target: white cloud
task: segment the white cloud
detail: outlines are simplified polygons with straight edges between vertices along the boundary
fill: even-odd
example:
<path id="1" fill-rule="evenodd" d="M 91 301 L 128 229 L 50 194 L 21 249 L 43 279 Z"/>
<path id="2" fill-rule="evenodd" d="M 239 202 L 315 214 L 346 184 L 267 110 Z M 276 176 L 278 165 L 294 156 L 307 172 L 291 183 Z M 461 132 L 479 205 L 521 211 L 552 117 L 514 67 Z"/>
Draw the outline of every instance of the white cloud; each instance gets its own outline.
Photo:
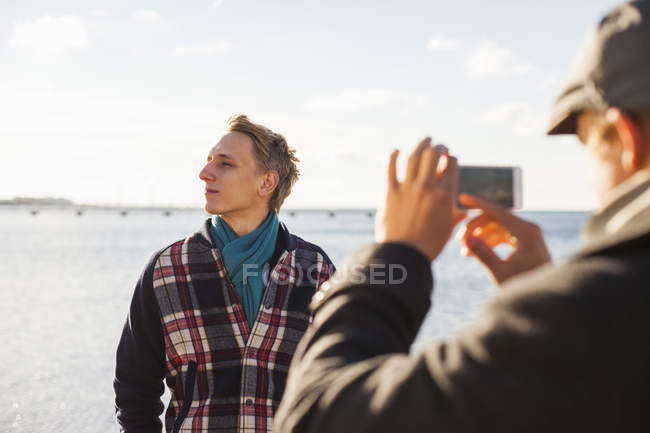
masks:
<path id="1" fill-rule="evenodd" d="M 545 126 L 543 118 L 535 112 L 530 104 L 519 102 L 508 102 L 492 107 L 480 116 L 479 121 L 485 125 L 498 126 L 508 126 L 513 134 L 519 136 L 527 136 L 542 135 Z"/>
<path id="2" fill-rule="evenodd" d="M 508 48 L 502 47 L 490 40 L 483 39 L 476 50 L 470 55 L 465 64 L 467 76 L 472 79 L 495 78 L 501 78 L 519 76 L 533 71 L 536 68 L 531 64 L 524 62 L 515 56 Z"/>
<path id="3" fill-rule="evenodd" d="M 84 48 L 88 45 L 88 41 L 85 26 L 83 20 L 76 16 L 67 15 L 58 17 L 51 17 L 47 16 L 31 19 L 21 20 L 15 23 L 9 41 L 9 45 L 14 48 L 27 50 L 38 56 L 45 57 L 51 57 L 59 55 L 67 51 Z"/>
<path id="4" fill-rule="evenodd" d="M 224 0 L 214 0 L 212 5 L 216 8 L 217 7 L 221 6 L 223 4 Z"/>
<path id="5" fill-rule="evenodd" d="M 305 104 L 307 110 L 315 112 L 328 112 L 351 111 L 382 107 L 399 103 L 403 103 L 409 99 L 408 95 L 398 92 L 388 90 L 374 89 L 376 90 L 356 91 L 344 92 L 337 95 L 312 99 Z"/>
<path id="6" fill-rule="evenodd" d="M 177 45 L 174 50 L 174 53 L 178 55 L 188 55 L 207 56 L 226 53 L 230 50 L 231 44 L 225 40 L 221 40 L 217 41 L 189 44 L 185 44 Z"/>
<path id="7" fill-rule="evenodd" d="M 428 41 L 427 46 L 427 50 L 432 51 L 452 50 L 458 47 L 459 43 L 457 39 L 446 37 L 442 35 L 435 35 Z"/>
<path id="8" fill-rule="evenodd" d="M 152 10 L 136 10 L 138 11 L 133 11 L 130 15 L 132 19 L 138 22 L 149 23 L 161 23 L 165 21 L 164 17 L 156 11 Z"/>
<path id="9" fill-rule="evenodd" d="M 54 89 L 37 88 L 31 89 L 6 87 L 0 86 L 0 120 L 0 138 L 4 134 L 25 136 L 33 138 L 41 135 L 55 138 L 78 136 L 128 137 L 139 139 L 192 137 L 210 136 L 214 134 L 215 119 L 227 119 L 231 113 L 211 106 L 188 105 L 136 99 L 119 94 L 109 96 L 102 94 L 73 93 Z"/>

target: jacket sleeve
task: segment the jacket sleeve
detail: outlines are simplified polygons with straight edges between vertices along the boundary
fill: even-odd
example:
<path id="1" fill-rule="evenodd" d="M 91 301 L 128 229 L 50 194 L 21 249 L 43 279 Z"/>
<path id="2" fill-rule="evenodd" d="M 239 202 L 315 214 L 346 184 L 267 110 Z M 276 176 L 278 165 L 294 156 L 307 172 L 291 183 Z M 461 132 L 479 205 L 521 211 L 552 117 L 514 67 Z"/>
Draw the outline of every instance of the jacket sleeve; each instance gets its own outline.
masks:
<path id="1" fill-rule="evenodd" d="M 292 363 L 284 397 L 275 418 L 275 431 L 280 433 L 407 432 L 536 432 L 617 431 L 627 409 L 630 422 L 640 419 L 640 412 L 626 406 L 621 389 L 639 390 L 639 385 L 631 385 L 623 375 L 611 375 L 624 358 L 631 371 L 643 373 L 643 357 L 638 356 L 638 345 L 631 344 L 639 335 L 620 338 L 626 329 L 642 329 L 649 323 L 629 323 L 629 317 L 644 317 L 648 314 L 631 314 L 599 288 L 625 278 L 609 261 L 575 266 L 560 276 L 550 266 L 535 273 L 535 278 L 517 278 L 497 295 L 478 319 L 451 340 L 432 343 L 416 356 L 407 354 L 430 304 L 430 294 L 433 282 L 430 263 L 416 250 L 402 244 L 378 244 L 360 251 L 346 263 L 346 274 L 335 274 L 314 297 L 315 321 L 299 345 Z M 391 276 L 386 270 L 391 267 L 406 271 L 403 279 L 397 271 Z M 584 302 L 586 292 L 593 302 Z M 638 402 L 648 400 L 639 393 Z"/>
<path id="2" fill-rule="evenodd" d="M 162 429 L 162 424 L 159 418 L 164 408 L 160 398 L 164 391 L 165 359 L 164 342 L 159 309 L 153 291 L 153 274 L 154 266 L 159 254 L 155 254 L 147 265 L 136 286 L 128 315 L 117 350 L 116 359 L 116 367 L 114 383 L 116 412 L 121 431 L 127 433 L 159 433 Z"/>

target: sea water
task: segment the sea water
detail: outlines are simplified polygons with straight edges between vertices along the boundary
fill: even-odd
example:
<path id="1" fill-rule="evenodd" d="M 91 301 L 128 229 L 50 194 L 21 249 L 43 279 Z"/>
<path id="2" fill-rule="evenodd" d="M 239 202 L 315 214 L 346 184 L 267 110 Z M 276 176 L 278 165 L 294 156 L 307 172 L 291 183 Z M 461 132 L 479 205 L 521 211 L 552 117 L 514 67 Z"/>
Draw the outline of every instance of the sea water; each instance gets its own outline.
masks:
<path id="1" fill-rule="evenodd" d="M 4 367 L 0 371 L 0 432 L 14 432 L 101 433 L 118 431 L 114 413 L 114 396 L 112 386 L 115 364 L 115 352 L 135 284 L 145 264 L 154 251 L 197 230 L 207 216 L 200 211 L 175 211 L 166 216 L 162 211 L 132 210 L 126 216 L 113 209 L 89 209 L 80 216 L 71 208 L 44 208 L 36 215 L 31 215 L 29 208 L 0 207 L 0 334 Z M 435 289 L 432 296 L 433 305 L 411 350 L 420 351 L 433 339 L 450 337 L 461 327 L 472 320 L 496 289 L 483 266 L 474 259 L 461 257 L 459 244 L 453 238 L 434 265 Z M 347 254 L 373 240 L 373 211 L 283 211 L 280 216 L 292 232 L 322 247 L 337 265 Z M 588 215 L 581 212 L 524 212 L 520 215 L 541 225 L 554 260 L 561 261 L 579 247 L 580 229 Z M 169 397 L 165 394 L 165 406 Z"/>

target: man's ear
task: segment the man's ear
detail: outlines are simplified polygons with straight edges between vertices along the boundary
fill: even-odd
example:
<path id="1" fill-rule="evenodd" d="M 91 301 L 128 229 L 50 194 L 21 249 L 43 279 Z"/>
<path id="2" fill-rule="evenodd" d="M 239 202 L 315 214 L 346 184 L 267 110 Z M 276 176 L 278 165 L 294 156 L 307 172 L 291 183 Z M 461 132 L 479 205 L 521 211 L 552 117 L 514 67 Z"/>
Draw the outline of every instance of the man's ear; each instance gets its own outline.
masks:
<path id="1" fill-rule="evenodd" d="M 623 169 L 630 174 L 635 172 L 644 167 L 646 161 L 649 153 L 647 140 L 640 125 L 637 124 L 633 119 L 618 108 L 614 107 L 609 109 L 606 114 L 608 120 L 615 128 L 622 145 L 621 162 Z"/>
<path id="2" fill-rule="evenodd" d="M 268 196 L 272 194 L 277 187 L 279 183 L 279 173 L 275 170 L 270 170 L 263 174 L 262 181 L 259 190 L 261 196 Z"/>

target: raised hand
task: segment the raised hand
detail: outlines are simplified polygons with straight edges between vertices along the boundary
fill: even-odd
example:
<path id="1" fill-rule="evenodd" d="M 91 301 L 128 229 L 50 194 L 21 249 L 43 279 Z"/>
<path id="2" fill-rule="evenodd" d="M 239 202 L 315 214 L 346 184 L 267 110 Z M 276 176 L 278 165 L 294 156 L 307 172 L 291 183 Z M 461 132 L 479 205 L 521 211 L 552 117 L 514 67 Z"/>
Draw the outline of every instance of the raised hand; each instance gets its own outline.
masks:
<path id="1" fill-rule="evenodd" d="M 388 170 L 388 184 L 385 205 L 382 211 L 378 213 L 375 228 L 375 237 L 378 242 L 400 242 L 408 244 L 417 249 L 431 261 L 437 257 L 449 239 L 455 225 L 466 216 L 455 205 L 458 186 L 458 163 L 456 158 L 449 155 L 447 150 L 443 145 L 433 146 L 430 137 L 421 141 L 409 157 L 405 179 L 401 183 L 398 179 L 396 166 L 399 151 L 395 150 L 391 155 Z"/>
<path id="2" fill-rule="evenodd" d="M 472 255 L 476 256 L 488 269 L 497 283 L 501 284 L 509 278 L 532 269 L 551 261 L 541 229 L 535 224 L 517 217 L 507 210 L 477 197 L 467 194 L 461 194 L 459 198 L 462 204 L 468 208 L 481 209 L 482 213 L 469 221 L 464 229 L 459 234 L 459 239 L 464 245 L 463 254 L 467 256 Z M 511 245 L 515 250 L 505 259 L 501 259 L 492 249 L 502 243 Z"/>

